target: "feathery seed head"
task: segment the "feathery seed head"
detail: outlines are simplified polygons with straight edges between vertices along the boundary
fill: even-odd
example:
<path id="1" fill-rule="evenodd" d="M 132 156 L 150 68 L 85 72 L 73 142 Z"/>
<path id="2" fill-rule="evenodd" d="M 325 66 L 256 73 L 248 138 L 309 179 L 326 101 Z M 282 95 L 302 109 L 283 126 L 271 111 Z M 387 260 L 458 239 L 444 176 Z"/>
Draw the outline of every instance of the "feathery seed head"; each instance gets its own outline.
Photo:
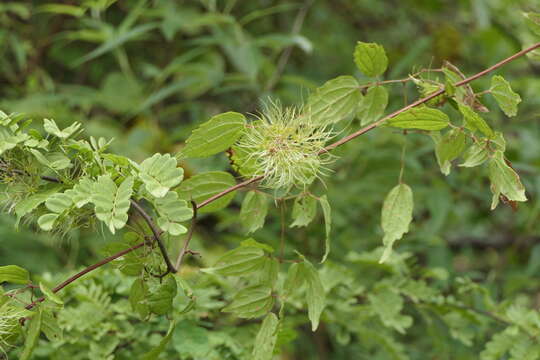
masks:
<path id="1" fill-rule="evenodd" d="M 306 187 L 329 170 L 323 166 L 332 161 L 334 157 L 327 153 L 319 155 L 328 140 L 334 136 L 333 130 L 327 126 L 313 123 L 308 111 L 303 107 L 282 107 L 280 103 L 271 101 L 263 105 L 263 111 L 256 116 L 257 119 L 248 125 L 245 134 L 236 145 L 248 155 L 246 161 L 253 165 L 254 177 L 264 175 L 263 185 L 272 188 Z"/>

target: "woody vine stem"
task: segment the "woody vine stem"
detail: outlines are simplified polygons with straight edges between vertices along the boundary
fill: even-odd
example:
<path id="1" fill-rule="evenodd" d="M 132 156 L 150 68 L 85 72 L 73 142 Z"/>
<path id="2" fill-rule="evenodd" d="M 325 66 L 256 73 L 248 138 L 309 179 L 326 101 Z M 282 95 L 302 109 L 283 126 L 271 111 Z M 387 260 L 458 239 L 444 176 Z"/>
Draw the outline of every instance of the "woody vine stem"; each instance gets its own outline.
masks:
<path id="1" fill-rule="evenodd" d="M 188 253 L 190 253 L 189 246 L 195 223 L 193 220 L 190 230 L 186 237 L 175 266 L 173 265 L 160 237 L 161 231 L 149 216 L 139 204 L 132 200 L 131 203 L 135 209 L 143 218 L 147 223 L 160 250 L 167 267 L 166 274 L 171 273 L 177 273 L 180 269 L 181 264 L 184 257 Z M 356 138 L 381 125 L 390 119 L 404 112 L 427 102 L 445 93 L 446 89 L 442 88 L 364 127 L 327 146 L 319 151 L 319 155 L 326 153 Z M 96 263 L 86 268 L 78 273 L 67 279 L 52 290 L 55 294 L 71 283 L 88 273 L 128 253 L 148 244 L 148 241 L 144 241 L 132 247 L 119 252 Z M 540 48 L 540 42 L 518 52 L 486 69 L 474 75 L 460 81 L 454 84 L 456 88 L 467 84 L 503 66 L 508 63 L 533 51 Z M 194 213 L 199 209 L 236 190 L 240 189 L 264 179 L 264 174 L 239 183 L 197 204 L 192 202 Z M 39 303 L 46 299 L 41 297 L 25 307 L 29 309 L 34 307 Z M 54 178 L 42 177 L 43 180 L 57 182 L 60 180 Z"/>

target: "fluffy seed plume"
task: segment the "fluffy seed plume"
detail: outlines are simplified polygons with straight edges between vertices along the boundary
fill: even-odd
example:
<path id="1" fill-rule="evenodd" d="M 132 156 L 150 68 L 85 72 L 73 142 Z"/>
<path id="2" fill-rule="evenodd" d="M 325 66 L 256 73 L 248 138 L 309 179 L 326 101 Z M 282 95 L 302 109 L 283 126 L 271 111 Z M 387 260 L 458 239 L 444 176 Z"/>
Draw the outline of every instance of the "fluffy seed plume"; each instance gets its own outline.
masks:
<path id="1" fill-rule="evenodd" d="M 307 108 L 284 107 L 278 102 L 270 102 L 264 104 L 263 111 L 256 116 L 256 120 L 247 125 L 245 134 L 236 145 L 246 156 L 243 163 L 248 163 L 253 177 L 264 175 L 263 185 L 276 189 L 284 189 L 292 187 L 305 187 L 329 171 L 325 166 L 334 160 L 329 153 L 319 154 L 326 144 L 334 135 L 333 130 L 327 126 L 312 122 Z"/>

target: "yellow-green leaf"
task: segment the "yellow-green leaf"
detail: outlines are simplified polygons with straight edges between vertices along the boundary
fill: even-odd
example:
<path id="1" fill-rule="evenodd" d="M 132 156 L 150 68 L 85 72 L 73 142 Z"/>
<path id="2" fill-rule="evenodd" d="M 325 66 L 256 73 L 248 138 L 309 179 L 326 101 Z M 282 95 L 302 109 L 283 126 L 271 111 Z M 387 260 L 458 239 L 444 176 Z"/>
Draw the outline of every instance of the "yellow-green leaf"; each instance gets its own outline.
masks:
<path id="1" fill-rule="evenodd" d="M 412 108 L 388 120 L 387 122 L 389 126 L 407 129 L 434 130 L 440 130 L 448 126 L 449 122 L 449 118 L 446 114 L 439 110 L 426 107 L 419 107 L 415 108 Z"/>
<path id="2" fill-rule="evenodd" d="M 359 88 L 358 82 L 351 76 L 340 76 L 327 82 L 310 94 L 307 104 L 307 110 L 309 114 L 311 122 L 323 125 L 332 124 L 337 122 L 345 118 L 354 113 L 362 97 Z"/>
<path id="3" fill-rule="evenodd" d="M 379 263 L 385 262 L 391 254 L 393 244 L 397 240 L 401 239 L 403 235 L 408 232 L 410 224 L 412 220 L 413 208 L 413 194 L 411 189 L 408 185 L 401 183 L 393 188 L 386 197 L 383 204 L 381 219 L 381 223 L 384 233 L 383 244 L 385 248 Z"/>
<path id="4" fill-rule="evenodd" d="M 514 92 L 509 84 L 502 76 L 496 75 L 491 80 L 491 93 L 495 98 L 501 109 L 507 116 L 511 117 L 517 115 L 518 105 L 521 101 L 520 95 Z"/>
<path id="5" fill-rule="evenodd" d="M 245 118 L 242 114 L 234 112 L 227 112 L 215 116 L 195 129 L 186 142 L 186 146 L 182 149 L 181 154 L 187 157 L 194 158 L 201 158 L 210 156 L 216 154 L 225 150 L 232 146 L 235 142 L 242 134 L 245 124 Z"/>
<path id="6" fill-rule="evenodd" d="M 386 71 L 388 64 L 388 59 L 383 46 L 375 43 L 371 43 L 357 42 L 354 52 L 354 59 L 357 66 L 363 74 L 369 77 L 375 77 L 381 75 Z"/>

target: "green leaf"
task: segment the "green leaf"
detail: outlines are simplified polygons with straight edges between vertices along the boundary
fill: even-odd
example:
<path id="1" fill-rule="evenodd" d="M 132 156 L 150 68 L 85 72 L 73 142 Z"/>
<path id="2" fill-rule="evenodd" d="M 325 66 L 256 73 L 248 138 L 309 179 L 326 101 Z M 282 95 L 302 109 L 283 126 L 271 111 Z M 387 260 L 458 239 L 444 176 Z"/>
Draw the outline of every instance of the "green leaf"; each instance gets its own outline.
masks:
<path id="1" fill-rule="evenodd" d="M 375 77 L 381 75 L 386 71 L 388 64 L 388 59 L 383 46 L 375 43 L 371 43 L 357 42 L 354 52 L 354 60 L 357 66 L 363 74 L 369 77 Z"/>
<path id="2" fill-rule="evenodd" d="M 481 116 L 474 111 L 468 106 L 463 104 L 458 103 L 459 109 L 463 116 L 469 128 L 473 131 L 477 130 L 481 132 L 489 138 L 495 137 L 493 131 Z"/>
<path id="3" fill-rule="evenodd" d="M 59 186 L 54 186 L 47 190 L 34 194 L 23 200 L 17 203 L 15 207 L 15 213 L 17 216 L 17 226 L 21 218 L 35 210 L 38 206 L 45 202 L 50 196 L 58 192 L 62 187 L 58 185 Z"/>
<path id="4" fill-rule="evenodd" d="M 252 356 L 252 360 L 271 360 L 273 357 L 273 353 L 277 338 L 278 329 L 279 325 L 279 321 L 277 317 L 274 313 L 269 313 L 263 321 L 255 340 Z"/>
<path id="5" fill-rule="evenodd" d="M 403 234 L 407 233 L 409 229 L 409 225 L 412 221 L 413 207 L 413 194 L 411 189 L 408 185 L 401 183 L 392 189 L 384 200 L 381 218 L 381 223 L 384 233 L 383 243 L 385 247 L 383 254 L 379 262 L 382 263 L 388 259 L 391 253 L 394 242 L 402 238 Z"/>
<path id="6" fill-rule="evenodd" d="M 284 291 L 284 296 L 287 297 L 299 289 L 305 282 L 305 278 L 304 263 L 294 263 L 289 267 L 286 279 L 283 287 Z"/>
<path id="7" fill-rule="evenodd" d="M 241 290 L 234 296 L 233 302 L 222 310 L 224 312 L 231 312 L 242 318 L 252 318 L 261 316 L 270 311 L 274 302 L 274 298 L 272 296 L 272 291 L 270 287 L 263 285 L 254 285 Z"/>
<path id="8" fill-rule="evenodd" d="M 63 336 L 62 328 L 60 326 L 58 320 L 54 315 L 51 310 L 43 309 L 42 315 L 42 319 L 41 330 L 44 333 L 48 340 L 52 342 L 61 341 Z"/>
<path id="9" fill-rule="evenodd" d="M 323 125 L 333 124 L 345 118 L 354 113 L 362 97 L 358 83 L 355 78 L 348 76 L 340 76 L 327 82 L 310 94 L 307 103 L 307 111 L 309 112 L 310 122 Z"/>
<path id="10" fill-rule="evenodd" d="M 294 220 L 290 227 L 300 227 L 307 226 L 314 218 L 316 214 L 317 208 L 317 200 L 313 197 L 309 195 L 304 195 L 296 198 L 294 202 L 292 213 L 292 217 Z"/>
<path id="11" fill-rule="evenodd" d="M 195 129 L 186 142 L 186 146 L 182 149 L 181 154 L 190 158 L 201 157 L 207 157 L 223 151 L 231 147 L 242 134 L 245 126 L 245 117 L 241 114 L 234 112 L 227 112 L 215 116 Z"/>
<path id="12" fill-rule="evenodd" d="M 481 145 L 474 143 L 466 150 L 463 156 L 464 162 L 458 165 L 461 167 L 473 167 L 478 166 L 484 163 L 488 158 L 488 151 L 485 145 Z"/>
<path id="13" fill-rule="evenodd" d="M 325 224 L 325 251 L 321 263 L 325 261 L 330 251 L 330 238 L 332 218 L 331 217 L 331 208 L 326 195 L 324 195 L 319 198 L 319 202 L 322 208 Z"/>
<path id="14" fill-rule="evenodd" d="M 146 353 L 142 356 L 142 360 L 153 360 L 158 359 L 159 355 L 165 350 L 167 346 L 170 341 L 173 334 L 176 326 L 176 322 L 174 320 L 170 322 L 169 328 L 165 336 L 163 337 L 158 345 L 150 351 Z"/>
<path id="15" fill-rule="evenodd" d="M 253 232 L 262 227 L 263 227 L 268 210 L 268 200 L 266 195 L 256 191 L 249 191 L 244 199 L 242 203 L 240 214 L 240 220 L 243 225 L 246 229 L 247 233 Z"/>
<path id="16" fill-rule="evenodd" d="M 177 284 L 172 274 L 169 274 L 163 279 L 162 283 L 158 285 L 157 289 L 152 289 L 151 293 L 147 300 L 148 305 L 151 312 L 157 315 L 162 315 L 166 314 L 172 310 L 173 308 L 172 302 L 177 293 Z"/>
<path id="17" fill-rule="evenodd" d="M 388 91 L 382 86 L 375 86 L 368 88 L 366 95 L 362 99 L 357 110 L 357 116 L 360 120 L 361 126 L 367 125 L 379 119 L 383 114 L 388 104 Z"/>
<path id="18" fill-rule="evenodd" d="M 128 211 L 131 205 L 130 200 L 132 195 L 134 179 L 131 177 L 126 178 L 118 187 L 109 175 L 103 175 L 98 178 L 95 188 L 95 193 L 93 197 L 93 201 L 95 205 L 95 209 L 96 217 L 107 225 L 110 231 L 114 234 L 115 230 L 123 228 L 127 222 L 128 218 Z"/>
<path id="19" fill-rule="evenodd" d="M 44 125 L 43 123 L 44 130 L 48 133 L 58 137 L 62 139 L 66 139 L 68 138 L 76 132 L 81 126 L 81 124 L 77 122 L 73 123 L 72 125 L 67 128 L 63 129 L 65 130 L 60 130 L 54 120 L 44 119 Z"/>
<path id="20" fill-rule="evenodd" d="M 71 193 L 72 200 L 77 208 L 81 208 L 88 203 L 93 202 L 93 197 L 95 190 L 95 183 L 88 178 L 84 177 L 79 180 L 79 181 L 73 188 Z"/>
<path id="21" fill-rule="evenodd" d="M 526 22 L 532 33 L 538 36 L 540 36 L 540 13 L 529 12 L 523 14 L 526 20 Z"/>
<path id="22" fill-rule="evenodd" d="M 521 101 L 520 95 L 516 93 L 512 90 L 510 84 L 501 76 L 497 75 L 492 77 L 491 82 L 491 87 L 490 89 L 491 93 L 495 98 L 501 109 L 507 116 L 511 117 L 517 115 L 518 105 Z"/>
<path id="23" fill-rule="evenodd" d="M 0 266 L 0 283 L 6 282 L 16 284 L 29 284 L 30 280 L 29 274 L 27 270 L 23 268 L 16 265 L 8 265 L 6 266 Z"/>
<path id="24" fill-rule="evenodd" d="M 411 326 L 413 321 L 411 317 L 400 314 L 404 302 L 402 297 L 387 287 L 383 287 L 383 288 L 374 293 L 369 294 L 368 297 L 370 303 L 373 310 L 379 317 L 385 326 L 393 328 L 402 334 L 405 334 L 405 329 Z"/>
<path id="25" fill-rule="evenodd" d="M 491 189 L 493 193 L 493 199 L 491 209 L 495 209 L 498 203 L 500 194 L 505 196 L 508 200 L 522 202 L 527 201 L 524 187 L 520 180 L 519 175 L 508 165 L 504 159 L 504 154 L 500 151 L 496 151 L 489 162 L 489 178 L 491 182 Z"/>
<path id="26" fill-rule="evenodd" d="M 40 228 L 45 231 L 51 231 L 55 223 L 59 216 L 58 214 L 46 214 L 39 217 L 37 222 Z"/>
<path id="27" fill-rule="evenodd" d="M 129 296 L 129 300 L 132 310 L 138 314 L 141 319 L 146 319 L 149 313 L 149 306 L 146 300 L 149 296 L 148 292 L 148 288 L 146 284 L 143 279 L 136 279 L 133 283 L 130 290 Z"/>
<path id="28" fill-rule="evenodd" d="M 157 222 L 159 227 L 163 230 L 174 236 L 180 235 L 188 231 L 187 230 L 180 222 L 190 220 L 193 216 L 193 210 L 188 205 L 185 200 L 178 200 L 178 193 L 170 191 L 165 197 L 154 200 L 154 204 L 159 215 Z"/>
<path id="29" fill-rule="evenodd" d="M 211 171 L 195 175 L 183 181 L 176 191 L 178 192 L 179 198 L 188 201 L 193 200 L 198 204 L 219 193 L 232 186 L 236 185 L 236 181 L 232 175 L 226 172 L 218 171 Z M 218 211 L 226 207 L 234 197 L 237 191 L 233 191 L 218 199 L 199 209 L 197 213 L 206 213 Z"/>
<path id="30" fill-rule="evenodd" d="M 46 200 L 45 204 L 46 208 L 54 213 L 60 214 L 71 207 L 74 204 L 70 195 L 65 193 L 55 193 Z"/>
<path id="31" fill-rule="evenodd" d="M 319 274 L 312 264 L 306 261 L 304 262 L 302 267 L 306 284 L 306 297 L 308 308 L 308 316 L 311 322 L 312 327 L 312 331 L 315 331 L 318 327 L 320 317 L 325 305 L 325 294 L 321 279 L 320 280 Z"/>
<path id="32" fill-rule="evenodd" d="M 42 313 L 41 309 L 35 312 L 35 313 L 30 320 L 30 322 L 23 349 L 20 355 L 19 360 L 28 360 L 31 356 L 34 349 L 38 342 L 41 328 L 42 317 Z"/>
<path id="33" fill-rule="evenodd" d="M 217 261 L 214 267 L 200 270 L 209 273 L 215 273 L 226 276 L 241 276 L 248 275 L 257 270 L 261 266 L 265 251 L 258 247 L 248 246 L 241 246 L 237 248 L 229 251 L 222 255 Z"/>
<path id="34" fill-rule="evenodd" d="M 183 168 L 177 167 L 177 160 L 168 154 L 163 155 L 159 154 L 154 154 L 152 157 L 145 160 L 141 163 L 139 177 L 143 182 L 147 191 L 156 198 L 164 197 L 169 191 L 173 187 L 177 186 L 182 181 L 184 172 Z"/>
<path id="35" fill-rule="evenodd" d="M 56 294 L 54 292 L 41 282 L 40 281 L 39 286 L 41 291 L 44 295 L 46 298 L 59 305 L 63 305 L 63 302 L 60 297 Z"/>
<path id="36" fill-rule="evenodd" d="M 256 247 L 262 249 L 267 252 L 269 253 L 273 253 L 274 252 L 274 248 L 273 248 L 267 244 L 262 243 L 258 242 L 252 238 L 247 238 L 249 239 L 244 240 L 241 242 L 241 246 Z"/>
<path id="37" fill-rule="evenodd" d="M 276 258 L 264 257 L 262 260 L 258 270 L 255 274 L 255 279 L 256 277 L 255 283 L 268 286 L 273 288 L 277 280 L 279 271 L 279 263 Z"/>
<path id="38" fill-rule="evenodd" d="M 412 108 L 390 119 L 387 122 L 389 126 L 407 129 L 434 130 L 440 130 L 448 126 L 449 122 L 449 119 L 447 115 L 441 111 L 423 106 L 421 107 Z"/>
<path id="39" fill-rule="evenodd" d="M 466 137 L 464 132 L 460 129 L 452 129 L 445 134 L 438 143 L 436 149 L 438 157 L 441 163 L 450 162 L 458 157 L 462 153 L 465 148 L 466 144 Z"/>

